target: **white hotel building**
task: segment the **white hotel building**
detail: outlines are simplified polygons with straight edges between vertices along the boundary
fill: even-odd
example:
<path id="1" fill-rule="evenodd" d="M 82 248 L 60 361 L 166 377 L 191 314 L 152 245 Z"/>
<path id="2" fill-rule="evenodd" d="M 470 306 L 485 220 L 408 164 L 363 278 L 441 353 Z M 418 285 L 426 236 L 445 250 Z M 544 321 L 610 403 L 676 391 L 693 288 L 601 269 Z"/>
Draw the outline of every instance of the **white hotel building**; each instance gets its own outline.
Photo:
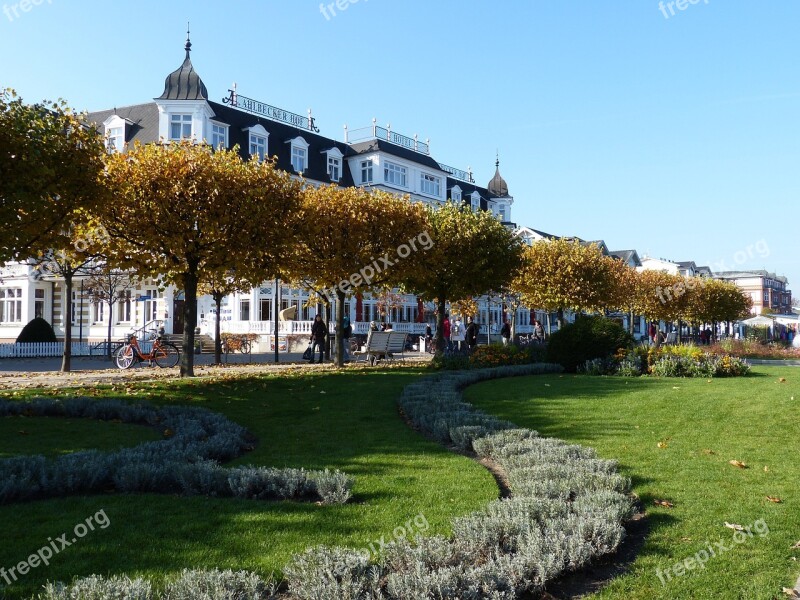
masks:
<path id="1" fill-rule="evenodd" d="M 213 101 L 190 59 L 191 44 L 187 39 L 185 60 L 178 69 L 167 76 L 162 94 L 149 102 L 90 113 L 89 118 L 108 139 L 109 151 L 125 151 L 126 146 L 138 142 L 145 144 L 190 138 L 230 148 L 238 144 L 245 159 L 253 155 L 277 157 L 277 167 L 303 177 L 310 185 L 329 184 L 377 188 L 426 203 L 462 202 L 475 210 L 488 210 L 527 241 L 550 235 L 526 228 L 517 229 L 510 216 L 514 200 L 498 170 L 485 188 L 475 184 L 472 173 L 447 166 L 431 157 L 429 142 L 399 134 L 374 122 L 366 128 L 345 130 L 342 142 L 321 135 L 310 113 L 300 116 L 240 95 L 233 89 L 219 102 Z M 170 286 L 164 289 L 145 282 L 130 291 L 130 297 L 116 304 L 110 315 L 106 305 L 93 303 L 75 278 L 72 316 L 62 311 L 64 288 L 59 280 L 37 279 L 28 265 L 11 263 L 0 270 L 0 341 L 13 341 L 27 322 L 39 315 L 52 323 L 57 335 L 62 335 L 66 317 L 72 320 L 74 338 L 84 341 L 104 341 L 110 318 L 113 339 L 146 324 L 162 324 L 168 333 L 182 334 L 182 292 Z M 223 300 L 222 330 L 239 333 L 273 334 L 276 282 L 267 282 L 245 294 L 234 294 Z M 433 307 L 410 295 L 386 318 L 379 314 L 376 300 L 367 295 L 349 300 L 346 308 L 357 333 L 364 332 L 371 320 L 392 322 L 396 330 L 422 334 L 427 322 L 434 323 Z M 315 316 L 315 307 L 306 307 L 307 291 L 280 284 L 280 310 L 297 306 L 297 321 L 281 323 L 281 334 L 301 333 Z M 503 305 L 497 300 L 483 299 L 477 319 L 484 327 L 503 323 Z M 198 308 L 201 333 L 213 333 L 214 316 L 211 297 L 201 297 Z M 519 309 L 516 331 L 526 331 L 530 325 L 532 311 Z M 265 336 L 265 350 L 273 336 Z"/>

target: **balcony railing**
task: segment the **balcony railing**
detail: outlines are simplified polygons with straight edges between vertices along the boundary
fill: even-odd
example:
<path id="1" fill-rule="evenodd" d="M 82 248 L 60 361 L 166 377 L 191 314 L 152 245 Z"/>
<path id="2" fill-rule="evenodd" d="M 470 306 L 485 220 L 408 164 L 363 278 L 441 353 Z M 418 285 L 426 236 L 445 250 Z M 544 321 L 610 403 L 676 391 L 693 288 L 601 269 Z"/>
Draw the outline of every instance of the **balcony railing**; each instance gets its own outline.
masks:
<path id="1" fill-rule="evenodd" d="M 453 176 L 453 178 L 474 184 L 475 183 L 472 172 L 470 167 L 467 171 L 460 170 L 442 163 L 439 163 L 440 168 L 444 171 L 448 173 Z"/>
<path id="2" fill-rule="evenodd" d="M 383 140 L 388 142 L 426 155 L 430 155 L 430 144 L 429 140 L 419 141 L 418 136 L 410 137 L 397 133 L 391 130 L 391 126 L 384 127 L 378 126 L 374 118 L 371 127 L 360 128 L 351 131 L 345 125 L 345 143 L 349 144 L 374 139 Z"/>

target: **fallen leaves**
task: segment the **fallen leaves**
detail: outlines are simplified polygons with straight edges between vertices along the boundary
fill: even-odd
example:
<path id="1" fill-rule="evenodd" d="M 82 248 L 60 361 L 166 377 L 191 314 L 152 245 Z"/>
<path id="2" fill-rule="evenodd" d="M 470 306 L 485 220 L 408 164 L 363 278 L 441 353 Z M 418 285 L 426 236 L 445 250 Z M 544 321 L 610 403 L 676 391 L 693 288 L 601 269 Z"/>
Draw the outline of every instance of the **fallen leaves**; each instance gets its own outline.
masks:
<path id="1" fill-rule="evenodd" d="M 744 531 L 744 527 L 738 524 L 728 523 L 730 522 L 725 521 L 724 524 L 725 527 L 732 529 L 736 531 Z"/>
<path id="2" fill-rule="evenodd" d="M 716 455 L 716 452 L 710 449 L 704 449 L 702 452 L 707 455 Z"/>
<path id="3" fill-rule="evenodd" d="M 791 598 L 797 599 L 800 598 L 800 593 L 799 595 L 796 589 L 783 587 L 782 592 L 786 595 Z"/>
<path id="4" fill-rule="evenodd" d="M 797 541 L 796 543 L 791 546 L 791 550 L 800 549 L 800 541 Z"/>
<path id="5" fill-rule="evenodd" d="M 778 497 L 771 496 L 767 495 L 766 498 L 769 502 L 776 503 L 782 503 L 782 499 L 781 499 Z"/>
<path id="6" fill-rule="evenodd" d="M 781 383 L 786 383 L 786 378 L 782 377 L 778 379 L 778 382 Z"/>
<path id="7" fill-rule="evenodd" d="M 731 465 L 741 469 L 746 469 L 749 467 L 744 462 L 737 460 L 730 460 L 729 463 Z"/>
<path id="8" fill-rule="evenodd" d="M 672 502 L 665 500 L 654 499 L 653 504 L 660 507 L 670 508 L 674 508 L 674 504 Z"/>

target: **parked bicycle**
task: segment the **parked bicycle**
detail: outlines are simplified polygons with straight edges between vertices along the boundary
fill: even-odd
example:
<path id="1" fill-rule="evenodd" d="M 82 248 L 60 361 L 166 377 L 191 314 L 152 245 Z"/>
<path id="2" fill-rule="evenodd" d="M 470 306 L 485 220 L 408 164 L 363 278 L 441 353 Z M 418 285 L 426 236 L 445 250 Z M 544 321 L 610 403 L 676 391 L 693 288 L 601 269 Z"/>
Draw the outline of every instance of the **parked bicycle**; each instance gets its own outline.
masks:
<path id="1" fill-rule="evenodd" d="M 142 350 L 135 334 L 130 334 L 127 339 L 127 343 L 122 346 L 116 353 L 116 363 L 119 369 L 127 369 L 137 362 L 147 362 L 150 367 L 153 363 L 162 368 L 168 368 L 176 366 L 180 359 L 180 352 L 175 345 L 162 340 L 163 332 L 163 328 L 156 333 L 151 350 L 145 354 Z"/>

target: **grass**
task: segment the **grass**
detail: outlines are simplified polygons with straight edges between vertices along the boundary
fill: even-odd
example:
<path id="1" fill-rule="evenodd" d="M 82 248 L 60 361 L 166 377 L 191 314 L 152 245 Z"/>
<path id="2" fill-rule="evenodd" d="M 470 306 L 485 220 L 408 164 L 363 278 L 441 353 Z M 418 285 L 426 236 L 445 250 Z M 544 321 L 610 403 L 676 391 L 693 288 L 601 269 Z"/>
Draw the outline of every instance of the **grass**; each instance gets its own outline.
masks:
<path id="1" fill-rule="evenodd" d="M 748 378 L 708 380 L 599 377 L 559 375 L 497 380 L 466 389 L 465 398 L 486 411 L 547 435 L 594 447 L 602 457 L 619 459 L 622 472 L 632 478 L 634 492 L 641 498 L 651 528 L 643 548 L 628 573 L 615 579 L 593 599 L 772 599 L 782 597 L 781 587 L 793 587 L 800 573 L 800 550 L 790 549 L 800 538 L 800 471 L 797 417 L 800 404 L 800 369 L 785 367 L 756 367 Z M 680 576 L 674 574 L 674 566 L 711 545 L 719 551 L 718 541 L 730 548 Z M 757 534 L 740 544 L 732 541 L 734 531 L 724 526 L 725 522 L 751 527 L 762 519 L 769 531 L 764 537 Z M 656 499 L 675 503 L 672 509 L 653 506 Z M 740 469 L 728 464 L 731 459 L 745 462 L 749 468 Z M 768 495 L 783 500 L 778 504 L 766 500 Z"/>
<path id="2" fill-rule="evenodd" d="M 152 428 L 116 422 L 105 423 L 98 421 L 76 419 L 13 416 L 0 418 L 0 459 L 18 455 L 39 454 L 50 457 L 82 450 L 94 449 L 111 451 L 122 447 L 133 446 L 143 442 L 160 439 L 158 433 Z"/>
<path id="3" fill-rule="evenodd" d="M 476 462 L 448 452 L 412 431 L 399 417 L 395 401 L 401 389 L 420 373 L 416 369 L 330 374 L 328 373 L 129 384 L 73 393 L 143 398 L 158 404 L 190 404 L 218 411 L 251 430 L 260 439 L 256 449 L 237 460 L 235 464 L 341 469 L 356 477 L 353 500 L 345 506 L 319 506 L 311 503 L 269 502 L 153 495 L 108 495 L 66 498 L 0 507 L 3 543 L 0 547 L 0 567 L 10 568 L 65 532 L 72 536 L 73 527 L 103 509 L 112 523 L 105 529 L 97 529 L 56 556 L 48 567 L 39 566 L 4 591 L 9 599 L 28 598 L 48 580 L 69 581 L 73 576 L 127 574 L 160 580 L 188 567 L 248 569 L 263 575 L 280 572 L 292 555 L 318 543 L 363 548 L 383 537 L 388 542 L 394 529 L 421 514 L 430 525 L 425 534 L 450 533 L 450 518 L 475 510 L 499 495 L 492 476 Z M 95 444 L 99 423 L 84 423 L 79 429 L 74 420 L 61 438 L 52 438 L 39 449 L 51 455 Z M 0 434 L 0 456 L 21 451 L 20 440 Z M 105 424 L 109 432 L 117 432 L 119 425 Z M 19 391 L 12 398 L 25 398 Z M 62 389 L 51 394 L 66 395 Z"/>

